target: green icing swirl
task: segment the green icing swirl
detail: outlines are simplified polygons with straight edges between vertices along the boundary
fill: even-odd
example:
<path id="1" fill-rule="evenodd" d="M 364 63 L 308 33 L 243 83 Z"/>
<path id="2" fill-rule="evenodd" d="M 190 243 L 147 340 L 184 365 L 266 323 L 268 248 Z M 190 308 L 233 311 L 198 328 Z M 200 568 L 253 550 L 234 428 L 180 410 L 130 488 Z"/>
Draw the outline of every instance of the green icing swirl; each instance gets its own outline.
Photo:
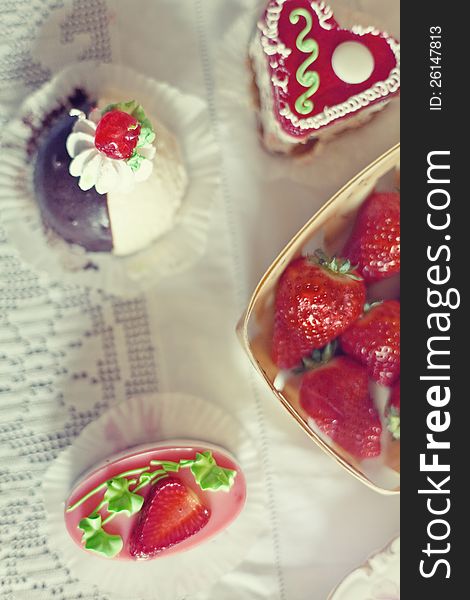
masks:
<path id="1" fill-rule="evenodd" d="M 315 71 L 309 71 L 307 70 L 313 62 L 317 59 L 319 52 L 319 46 L 315 39 L 304 39 L 312 29 L 312 18 L 310 13 L 304 8 L 297 8 L 291 12 L 289 18 L 291 23 L 295 25 L 299 22 L 300 17 L 304 18 L 306 22 L 304 29 L 298 35 L 296 41 L 296 46 L 298 50 L 304 53 L 310 53 L 310 55 L 298 68 L 296 74 L 296 78 L 299 84 L 309 89 L 299 96 L 295 102 L 295 107 L 298 113 L 305 115 L 311 113 L 314 107 L 314 103 L 309 98 L 315 94 L 319 87 L 320 83 L 320 79 L 319 74 Z"/>

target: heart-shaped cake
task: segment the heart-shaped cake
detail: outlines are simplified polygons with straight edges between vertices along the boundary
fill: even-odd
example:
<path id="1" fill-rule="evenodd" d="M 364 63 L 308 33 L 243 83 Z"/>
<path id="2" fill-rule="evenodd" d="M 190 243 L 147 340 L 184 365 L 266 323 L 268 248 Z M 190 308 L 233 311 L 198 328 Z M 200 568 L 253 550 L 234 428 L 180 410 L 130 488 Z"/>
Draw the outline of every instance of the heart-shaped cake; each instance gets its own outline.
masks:
<path id="1" fill-rule="evenodd" d="M 363 122 L 373 112 L 382 109 L 389 100 L 400 91 L 400 44 L 387 34 L 372 27 L 353 26 L 351 30 L 341 28 L 335 20 L 331 8 L 323 2 L 307 0 L 270 0 L 258 24 L 249 49 L 250 58 L 259 95 L 259 111 L 264 144 L 269 151 L 289 153 L 308 148 L 317 141 Z"/>

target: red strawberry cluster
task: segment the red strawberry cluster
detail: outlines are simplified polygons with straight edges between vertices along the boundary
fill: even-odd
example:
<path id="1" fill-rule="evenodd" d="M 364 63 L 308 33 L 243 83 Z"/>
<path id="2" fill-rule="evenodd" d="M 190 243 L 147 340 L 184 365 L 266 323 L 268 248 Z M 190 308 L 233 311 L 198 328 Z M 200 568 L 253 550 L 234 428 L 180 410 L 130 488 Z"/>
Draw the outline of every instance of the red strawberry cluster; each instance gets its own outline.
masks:
<path id="1" fill-rule="evenodd" d="M 376 457 L 380 454 L 382 429 L 380 417 L 369 392 L 369 380 L 389 387 L 394 386 L 393 398 L 386 410 L 387 424 L 395 439 L 399 438 L 400 313 L 400 302 L 394 299 L 365 304 L 369 284 L 398 273 L 400 264 L 400 217 L 399 194 L 374 192 L 365 201 L 359 210 L 353 230 L 342 252 L 343 258 L 328 259 L 321 253 L 313 257 L 299 257 L 289 264 L 280 278 L 276 292 L 272 352 L 272 360 L 282 369 L 296 369 L 302 376 L 299 392 L 301 406 L 322 432 L 357 459 Z M 338 352 L 325 360 L 325 354 L 330 355 L 333 341 Z M 328 352 L 318 352 L 329 344 Z M 398 392 L 398 410 L 395 404 Z"/>

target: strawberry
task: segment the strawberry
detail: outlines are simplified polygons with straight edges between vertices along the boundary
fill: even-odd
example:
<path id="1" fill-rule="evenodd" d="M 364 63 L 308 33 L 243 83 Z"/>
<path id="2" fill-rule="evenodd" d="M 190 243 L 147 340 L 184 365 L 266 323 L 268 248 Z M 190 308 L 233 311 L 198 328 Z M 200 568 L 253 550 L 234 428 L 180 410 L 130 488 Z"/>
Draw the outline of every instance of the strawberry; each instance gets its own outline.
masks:
<path id="1" fill-rule="evenodd" d="M 398 379 L 400 372 L 400 303 L 394 299 L 366 306 L 364 315 L 353 324 L 340 338 L 340 343 L 344 352 L 357 360 L 366 367 L 369 375 L 373 380 L 384 385 L 390 386 Z"/>
<path id="2" fill-rule="evenodd" d="M 302 379 L 299 392 L 301 406 L 315 422 L 321 431 L 356 458 L 362 459 L 378 456 L 381 451 L 380 439 L 382 427 L 378 413 L 374 406 L 368 390 L 368 377 L 365 369 L 350 358 L 344 356 L 340 356 L 307 372 Z"/>
<path id="3" fill-rule="evenodd" d="M 141 129 L 141 125 L 137 119 L 126 112 L 119 110 L 112 110 L 105 113 L 98 123 L 95 135 L 95 147 L 111 159 L 127 159 L 131 157 L 138 142 Z"/>
<path id="4" fill-rule="evenodd" d="M 386 415 L 387 428 L 391 433 L 394 439 L 399 440 L 400 438 L 400 381 L 397 381 L 392 388 L 390 399 L 389 403 L 387 407 L 385 417 Z"/>
<path id="5" fill-rule="evenodd" d="M 210 510 L 204 506 L 194 492 L 183 484 L 179 479 L 171 476 L 158 481 L 151 489 L 140 514 L 137 522 L 131 534 L 129 549 L 131 555 L 136 558 L 149 558 L 170 547 L 181 542 L 200 531 L 208 523 L 210 516 Z"/>
<path id="6" fill-rule="evenodd" d="M 314 349 L 321 348 L 348 328 L 361 314 L 366 292 L 362 279 L 352 270 L 349 262 L 339 258 L 328 259 L 321 251 L 317 251 L 314 256 L 299 257 L 291 262 L 280 277 L 275 297 L 275 315 L 272 348 L 272 357 L 277 366 L 284 368 L 291 368 L 299 364 L 302 358 L 312 353 Z"/>
<path id="7" fill-rule="evenodd" d="M 358 271 L 368 283 L 382 279 L 399 272 L 400 268 L 400 197 L 398 193 L 385 193 L 373 192 L 362 205 L 358 213 L 352 233 L 343 250 L 343 255 L 349 259 L 353 265 L 357 265 Z"/>

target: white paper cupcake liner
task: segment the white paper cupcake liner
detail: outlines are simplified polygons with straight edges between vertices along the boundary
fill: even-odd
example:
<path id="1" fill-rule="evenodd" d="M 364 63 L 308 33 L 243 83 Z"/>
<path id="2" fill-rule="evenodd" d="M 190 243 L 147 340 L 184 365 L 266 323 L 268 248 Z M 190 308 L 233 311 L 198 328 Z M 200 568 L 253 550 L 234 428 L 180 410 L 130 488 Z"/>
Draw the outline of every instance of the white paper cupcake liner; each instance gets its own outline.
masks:
<path id="1" fill-rule="evenodd" d="M 216 86 L 220 116 L 232 144 L 242 148 L 246 163 L 258 179 L 269 181 L 288 179 L 320 191 L 330 186 L 337 187 L 338 172 L 347 171 L 352 158 L 365 153 L 364 164 L 368 164 L 372 159 L 396 143 L 393 133 L 386 135 L 391 138 L 369 157 L 370 151 L 377 142 L 373 141 L 383 131 L 390 130 L 395 123 L 397 135 L 399 128 L 399 105 L 397 99 L 393 99 L 371 122 L 342 133 L 328 141 L 319 142 L 308 152 L 294 156 L 269 153 L 263 146 L 260 138 L 258 120 L 253 91 L 254 82 L 248 54 L 249 44 L 268 0 L 256 0 L 234 23 L 224 36 L 216 66 Z M 338 6 L 334 4 L 334 15 L 341 26 L 347 28 L 355 24 L 372 25 L 382 30 L 387 30 L 386 25 L 376 18 L 357 9 L 354 2 L 348 1 Z"/>
<path id="2" fill-rule="evenodd" d="M 43 484 L 43 493 L 47 517 L 48 545 L 75 577 L 85 584 L 98 586 L 103 593 L 112 593 L 113 597 L 152 600 L 176 600 L 208 589 L 221 577 L 239 564 L 259 535 L 264 514 L 265 496 L 261 464 L 256 446 L 236 420 L 216 406 L 198 398 L 179 394 L 156 394 L 133 398 L 110 409 L 97 420 L 86 427 L 72 445 L 60 455 L 47 471 Z M 235 521 L 209 541 L 184 552 L 148 561 L 107 561 L 81 550 L 72 540 L 66 530 L 64 519 L 64 504 L 76 482 L 91 468 L 111 456 L 129 448 L 170 439 L 200 440 L 225 449 L 234 456 L 241 467 L 246 478 L 247 494 L 245 507 Z"/>
<path id="3" fill-rule="evenodd" d="M 218 149 L 211 132 L 210 120 L 206 104 L 199 98 L 186 94 L 164 83 L 157 82 L 122 66 L 105 64 L 81 63 L 66 68 L 27 99 L 19 109 L 16 118 L 7 125 L 2 142 L 2 159 L 0 165 L 0 213 L 10 239 L 26 262 L 57 280 L 98 288 L 120 295 L 132 295 L 146 290 L 163 277 L 183 271 L 192 265 L 204 252 L 212 206 L 218 190 L 219 178 Z M 117 257 L 109 253 L 91 253 L 78 246 L 68 244 L 53 233 L 46 234 L 33 189 L 34 160 L 28 159 L 27 151 L 33 128 L 39 127 L 42 119 L 78 88 L 84 89 L 92 95 L 104 95 L 113 90 L 124 98 L 136 98 L 144 105 L 147 112 L 156 116 L 175 136 L 179 143 L 189 181 L 187 190 L 172 230 L 138 253 L 124 257 Z M 98 269 L 85 269 L 91 262 Z"/>

